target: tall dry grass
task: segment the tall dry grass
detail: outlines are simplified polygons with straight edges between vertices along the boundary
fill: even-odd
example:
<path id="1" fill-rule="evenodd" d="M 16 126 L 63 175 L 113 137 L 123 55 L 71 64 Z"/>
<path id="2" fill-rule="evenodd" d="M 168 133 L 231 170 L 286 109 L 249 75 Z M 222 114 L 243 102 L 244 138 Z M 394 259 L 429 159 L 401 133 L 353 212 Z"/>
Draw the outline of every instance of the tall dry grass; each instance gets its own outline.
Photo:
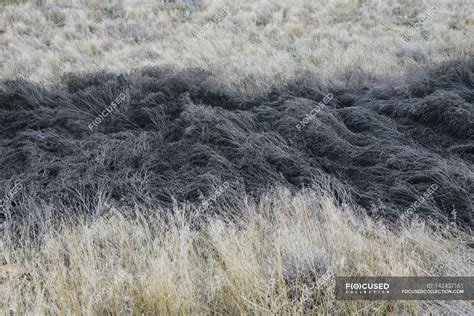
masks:
<path id="1" fill-rule="evenodd" d="M 421 0 L 412 1 L 340 0 L 323 1 L 303 0 L 255 0 L 195 1 L 201 5 L 185 5 L 194 1 L 111 0 L 107 1 L 87 0 L 60 1 L 56 0 L 43 0 L 40 6 L 31 0 L 19 5 L 6 6 L 0 10 L 0 78 L 5 79 L 20 76 L 43 83 L 58 82 L 63 74 L 68 72 L 104 70 L 123 74 L 137 68 L 170 64 L 183 68 L 200 67 L 216 75 L 218 83 L 229 90 L 258 96 L 274 87 L 279 88 L 295 77 L 307 72 L 315 73 L 325 81 L 338 80 L 349 73 L 353 78 L 402 73 L 414 65 L 424 65 L 474 55 L 471 35 L 474 31 L 473 2 L 464 0 L 443 1 Z M 412 37 L 406 42 L 403 37 L 433 6 L 437 6 L 432 15 L 417 27 Z M 227 5 L 231 12 L 216 24 L 211 21 Z M 209 25 L 209 29 L 202 38 L 196 36 Z"/>
<path id="2" fill-rule="evenodd" d="M 262 197 L 258 203 L 245 198 L 240 215 L 229 218 L 212 216 L 190 219 L 188 210 L 176 209 L 173 216 L 156 215 L 145 219 L 139 216 L 127 218 L 112 209 L 95 220 L 46 224 L 42 233 L 31 239 L 26 228 L 21 239 L 13 239 L 7 232 L 3 240 L 3 258 L 0 305 L 2 313 L 27 314 L 102 314 L 106 313 L 143 314 L 270 314 L 333 313 L 344 314 L 431 313 L 468 314 L 470 302 L 388 301 L 360 302 L 354 301 L 336 301 L 334 295 L 334 275 L 368 276 L 459 275 L 470 275 L 468 255 L 473 253 L 460 241 L 468 237 L 459 232 L 451 232 L 430 228 L 418 221 L 402 224 L 396 230 L 356 212 L 349 204 L 336 205 L 333 198 L 318 191 L 308 191 L 293 195 L 283 189 Z M 228 214 L 237 214 L 233 209 Z"/>

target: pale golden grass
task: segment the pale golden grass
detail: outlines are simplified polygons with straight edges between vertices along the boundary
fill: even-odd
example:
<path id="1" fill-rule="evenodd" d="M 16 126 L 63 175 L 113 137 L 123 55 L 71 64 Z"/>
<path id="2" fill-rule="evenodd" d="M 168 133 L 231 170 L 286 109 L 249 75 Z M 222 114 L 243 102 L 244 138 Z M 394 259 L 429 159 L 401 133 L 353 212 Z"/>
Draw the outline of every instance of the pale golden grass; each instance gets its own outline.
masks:
<path id="1" fill-rule="evenodd" d="M 21 271 L 4 276 L 1 282 L 1 313 L 28 314 L 101 314 L 105 313 L 162 314 L 277 314 L 328 313 L 349 314 L 450 313 L 468 314 L 470 306 L 468 301 L 436 302 L 410 301 L 336 301 L 334 297 L 334 275 L 394 276 L 435 275 L 469 276 L 469 257 L 473 252 L 450 234 L 442 238 L 440 229 L 433 230 L 419 223 L 400 225 L 397 232 L 365 216 L 356 216 L 354 209 L 347 205 L 336 206 L 332 197 L 315 191 L 307 191 L 293 196 L 283 189 L 263 197 L 257 205 L 246 198 L 239 210 L 242 214 L 231 219 L 217 216 L 190 220 L 184 211 L 176 209 L 174 217 L 166 219 L 162 216 L 144 219 L 128 219 L 113 210 L 93 221 L 61 224 L 59 228 L 49 228 L 34 242 L 29 238 L 16 240 L 17 245 L 10 244 L 9 235 L 4 238 L 5 267 L 12 264 L 21 265 Z M 315 288 L 318 280 L 323 282 L 319 291 Z"/>
<path id="2" fill-rule="evenodd" d="M 455 58 L 474 55 L 472 36 L 474 32 L 474 2 L 467 0 L 439 1 L 416 0 L 412 1 L 340 0 L 321 1 L 307 0 L 226 0 L 220 1 L 204 0 L 200 6 L 187 6 L 180 1 L 176 4 L 165 4 L 161 1 L 132 0 L 122 1 L 75 0 L 69 1 L 44 0 L 40 6 L 30 3 L 6 6 L 0 13 L 0 77 L 7 80 L 19 75 L 38 82 L 57 83 L 63 74 L 69 72 L 88 72 L 100 70 L 122 73 L 148 66 L 173 65 L 184 68 L 197 66 L 215 74 L 218 84 L 230 90 L 252 95 L 264 93 L 271 88 L 284 86 L 288 81 L 307 72 L 314 73 L 324 82 L 332 81 L 347 73 L 361 73 L 363 77 L 402 73 L 413 66 L 436 63 Z M 437 6 L 432 15 L 421 24 L 409 41 L 403 41 L 402 35 L 433 6 Z M 211 21 L 225 5 L 230 8 L 230 14 L 214 25 Z M 195 37 L 204 28 L 208 22 L 213 27 L 201 38 Z"/>

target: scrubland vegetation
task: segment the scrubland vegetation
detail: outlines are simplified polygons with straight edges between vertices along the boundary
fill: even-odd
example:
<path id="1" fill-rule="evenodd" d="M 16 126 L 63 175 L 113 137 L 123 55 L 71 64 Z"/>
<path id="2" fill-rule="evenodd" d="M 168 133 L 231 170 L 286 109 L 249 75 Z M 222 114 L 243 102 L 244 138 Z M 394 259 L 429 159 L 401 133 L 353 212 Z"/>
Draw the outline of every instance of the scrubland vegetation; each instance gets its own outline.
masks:
<path id="1" fill-rule="evenodd" d="M 247 314 L 470 314 L 470 301 L 343 301 L 334 299 L 334 276 L 472 276 L 472 216 L 474 192 L 474 118 L 473 1 L 251 1 L 41 1 L 0 1 L 0 269 L 0 314 Z M 330 94 L 330 101 L 320 104 Z"/>
<path id="2" fill-rule="evenodd" d="M 334 275 L 395 275 L 399 276 L 428 275 L 469 275 L 469 260 L 465 246 L 460 240 L 466 241 L 468 235 L 453 231 L 446 231 L 445 227 L 430 228 L 420 221 L 408 222 L 394 231 L 380 221 L 364 216 L 356 216 L 354 208 L 347 204 L 337 205 L 332 197 L 317 191 L 310 190 L 293 195 L 282 189 L 263 196 L 257 203 L 249 201 L 246 207 L 224 210 L 229 214 L 240 214 L 233 217 L 218 216 L 200 217 L 189 222 L 186 210 L 176 208 L 170 217 L 164 217 L 160 209 L 146 217 L 126 218 L 113 209 L 93 220 L 84 221 L 73 226 L 64 222 L 56 228 L 47 230 L 39 240 L 32 241 L 28 237 L 16 241 L 6 240 L 8 261 L 18 262 L 11 278 L 2 274 L 2 311 L 12 310 L 17 314 L 33 313 L 72 314 L 106 313 L 141 314 L 206 314 L 212 312 L 227 314 L 309 313 L 320 314 L 331 312 L 342 314 L 432 313 L 467 314 L 470 308 L 469 302 L 379 301 L 334 301 Z M 25 226 L 25 236 L 30 234 Z"/>

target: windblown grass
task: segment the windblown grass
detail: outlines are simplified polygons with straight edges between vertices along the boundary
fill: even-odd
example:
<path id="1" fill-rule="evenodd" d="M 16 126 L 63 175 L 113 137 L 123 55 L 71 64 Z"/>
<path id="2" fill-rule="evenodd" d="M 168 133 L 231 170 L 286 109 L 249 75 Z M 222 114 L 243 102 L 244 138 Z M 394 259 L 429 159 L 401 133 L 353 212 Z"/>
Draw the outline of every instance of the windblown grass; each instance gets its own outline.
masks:
<path id="1" fill-rule="evenodd" d="M 71 76 L 58 87 L 48 88 L 25 81 L 0 81 L 0 191 L 7 197 L 17 182 L 23 186 L 6 204 L 5 218 L 21 224 L 27 217 L 42 222 L 43 204 L 51 205 L 58 214 L 97 214 L 107 200 L 126 206 L 170 207 L 174 203 L 197 203 L 200 196 L 211 197 L 221 183 L 232 183 L 220 199 L 235 205 L 244 193 L 256 196 L 270 187 L 282 186 L 295 191 L 305 186 L 320 184 L 327 176 L 340 182 L 358 205 L 368 210 L 374 205 L 381 205 L 380 213 L 387 219 L 397 218 L 417 201 L 416 214 L 472 227 L 472 184 L 474 180 L 474 113 L 472 105 L 474 101 L 474 59 L 457 61 L 420 69 L 410 76 L 379 81 L 360 86 L 368 77 L 360 76 L 358 82 L 349 80 L 353 85 L 322 87 L 317 78 L 307 77 L 301 82 L 288 83 L 287 89 L 253 98 L 227 93 L 214 86 L 215 77 L 201 70 L 176 71 L 172 68 L 150 68 L 127 75 L 96 73 Z M 423 199 L 423 193 L 435 183 L 439 188 L 429 199 Z M 329 92 L 334 98 L 325 106 L 318 106 Z M 115 109 L 110 104 L 121 94 L 125 97 Z"/>
<path id="2" fill-rule="evenodd" d="M 0 252 L 0 314 L 469 314 L 471 306 L 467 301 L 335 301 L 334 275 L 363 276 L 470 276 L 473 250 L 466 245 L 471 222 L 473 165 L 472 120 L 473 1 L 279 0 L 200 1 L 82 0 L 0 0 L 0 172 L 0 192 L 8 193 L 17 180 L 23 189 L 2 202 Z M 189 202 L 195 203 L 199 193 L 212 194 L 213 186 L 223 180 L 239 184 L 206 212 L 199 213 Z M 110 100 L 126 90 L 128 98 L 116 112 L 93 131 L 86 127 Z M 409 220 L 399 213 L 418 199 L 433 182 L 439 183 L 439 191 L 416 211 L 426 222 L 415 216 Z M 295 127 L 329 91 L 335 99 L 299 133 Z M 344 190 L 298 190 L 302 187 L 322 185 L 328 175 Z M 402 37 L 433 5 L 437 7 L 406 42 Z M 225 5 L 231 12 L 217 23 L 210 22 Z M 447 219 L 464 226 L 460 229 L 439 224 Z M 158 207 L 163 200 L 174 207 L 169 211 Z M 211 29 L 201 37 L 195 36 L 208 25 Z M 345 201 L 345 190 L 356 202 Z M 268 192 L 274 185 L 286 188 Z M 20 76 L 29 80 L 9 80 Z"/>
<path id="3" fill-rule="evenodd" d="M 390 301 L 361 302 L 353 301 L 334 301 L 334 275 L 396 276 L 425 275 L 470 275 L 467 247 L 453 237 L 464 239 L 468 237 L 458 232 L 447 233 L 441 238 L 439 229 L 435 231 L 418 222 L 402 225 L 396 232 L 376 220 L 360 215 L 348 204 L 336 205 L 332 197 L 317 191 L 306 191 L 293 196 L 284 189 L 262 197 L 259 203 L 246 202 L 245 213 L 238 217 L 211 217 L 190 219 L 188 210 L 176 209 L 173 216 L 156 216 L 145 220 L 140 217 L 126 218 L 113 210 L 92 221 L 64 222 L 58 228 L 44 227 L 45 231 L 34 240 L 27 238 L 11 243 L 6 237 L 4 247 L 6 264 L 3 269 L 14 263 L 21 264 L 21 271 L 5 273 L 1 282 L 2 299 L 0 304 L 2 313 L 29 314 L 49 313 L 54 314 L 125 313 L 142 314 L 239 314 L 338 313 L 342 314 L 431 313 L 468 313 L 470 302 Z M 221 213 L 234 214 L 231 209 Z"/>

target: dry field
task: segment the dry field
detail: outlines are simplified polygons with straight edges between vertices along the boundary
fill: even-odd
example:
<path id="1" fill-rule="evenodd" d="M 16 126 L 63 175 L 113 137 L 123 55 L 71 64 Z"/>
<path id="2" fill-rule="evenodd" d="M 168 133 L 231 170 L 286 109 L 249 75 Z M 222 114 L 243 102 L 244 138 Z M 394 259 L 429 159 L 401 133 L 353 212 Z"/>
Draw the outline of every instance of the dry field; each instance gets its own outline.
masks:
<path id="1" fill-rule="evenodd" d="M 360 276 L 472 276 L 472 209 L 474 197 L 474 60 L 474 1 L 438 1 L 247 0 L 197 1 L 40 0 L 36 1 L 0 1 L 0 207 L 0 315 L 82 314 L 167 315 L 241 314 L 470 315 L 472 301 L 335 301 L 335 275 Z M 295 126 L 330 91 L 335 98 L 298 132 Z M 121 93 L 121 104 L 92 128 L 98 113 Z M 434 182 L 440 186 L 416 208 L 412 205 Z M 213 203 L 203 210 L 197 202 L 214 194 Z M 216 184 L 231 181 L 231 188 L 216 194 Z M 415 216 L 400 215 L 409 207 L 415 210 Z"/>
<path id="2" fill-rule="evenodd" d="M 182 1 L 177 4 L 154 4 L 162 1 L 68 1 L 44 0 L 42 7 L 29 3 L 5 7 L 0 14 L 0 77 L 6 79 L 18 76 L 41 82 L 57 82 L 63 74 L 69 72 L 102 70 L 125 73 L 138 68 L 171 64 L 182 68 L 197 67 L 205 69 L 216 75 L 219 84 L 231 91 L 257 95 L 274 87 L 280 87 L 296 76 L 315 71 L 323 81 L 343 80 L 350 73 L 350 81 L 357 83 L 359 73 L 372 76 L 402 73 L 413 65 L 427 65 L 456 58 L 473 56 L 474 2 L 467 0 L 445 1 L 352 1 L 348 0 L 314 1 L 310 0 L 278 1 L 225 0 L 221 1 L 204 0 L 200 6 L 182 4 L 191 2 Z M 434 8 L 433 13 L 416 25 L 414 24 Z M 413 27 L 413 35 L 403 41 L 403 34 L 410 34 Z M 218 13 L 228 7 L 228 14 Z"/>
<path id="3" fill-rule="evenodd" d="M 259 314 L 384 314 L 468 314 L 471 306 L 467 301 L 365 301 L 334 301 L 334 275 L 365 275 L 422 276 L 443 275 L 460 276 L 469 275 L 469 256 L 464 243 L 469 236 L 443 227 L 427 228 L 422 221 L 409 222 L 394 231 L 379 221 L 363 216 L 354 216 L 355 210 L 348 204 L 336 206 L 333 198 L 318 191 L 306 191 L 293 196 L 286 190 L 278 190 L 262 197 L 258 203 L 248 201 L 246 206 L 239 207 L 239 218 L 212 217 L 188 219 L 186 211 L 176 209 L 172 218 L 154 217 L 127 219 L 114 210 L 94 220 L 74 225 L 63 223 L 57 228 L 49 229 L 50 221 L 44 226 L 46 231 L 39 240 L 32 242 L 29 236 L 28 226 L 24 228 L 24 239 L 13 241 L 5 238 L 6 257 L 9 262 L 20 262 L 12 272 L 2 268 L 2 311 L 18 314 Z M 230 215 L 236 210 L 226 210 Z"/>

